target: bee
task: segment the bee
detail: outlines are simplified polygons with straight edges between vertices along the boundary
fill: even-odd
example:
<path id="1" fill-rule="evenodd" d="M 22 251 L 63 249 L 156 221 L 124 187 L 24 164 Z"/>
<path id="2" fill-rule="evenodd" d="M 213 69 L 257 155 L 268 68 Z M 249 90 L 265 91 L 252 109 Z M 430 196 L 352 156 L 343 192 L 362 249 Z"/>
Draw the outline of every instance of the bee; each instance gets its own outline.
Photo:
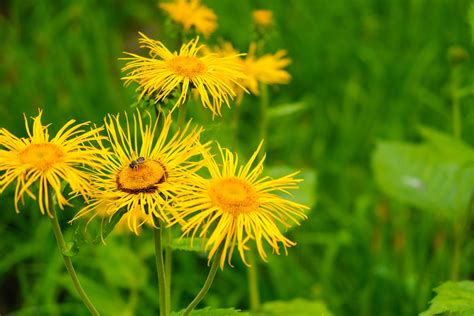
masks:
<path id="1" fill-rule="evenodd" d="M 134 170 L 136 170 L 139 166 L 145 162 L 145 158 L 143 157 L 139 157 L 135 160 L 132 160 L 129 165 L 130 168 Z"/>

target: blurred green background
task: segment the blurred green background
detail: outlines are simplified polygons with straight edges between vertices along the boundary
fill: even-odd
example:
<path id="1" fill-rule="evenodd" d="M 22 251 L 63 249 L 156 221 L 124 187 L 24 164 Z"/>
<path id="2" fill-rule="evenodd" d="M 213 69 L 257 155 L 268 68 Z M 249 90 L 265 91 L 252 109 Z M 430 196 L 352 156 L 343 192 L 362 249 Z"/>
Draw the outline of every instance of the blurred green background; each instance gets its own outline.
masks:
<path id="1" fill-rule="evenodd" d="M 219 28 L 209 41 L 214 44 L 222 37 L 244 52 L 252 39 L 251 11 L 258 8 L 274 10 L 276 30 L 267 46 L 269 53 L 285 48 L 293 61 L 288 70 L 293 78 L 290 84 L 271 88 L 271 115 L 267 144 L 267 165 L 274 169 L 300 169 L 307 181 L 299 195 L 312 209 L 308 220 L 288 234 L 299 243 L 285 256 L 271 256 L 269 264 L 259 264 L 262 301 L 304 299 L 325 304 L 336 315 L 415 315 L 427 308 L 435 287 L 453 278 L 453 258 L 457 250 L 461 257 L 456 279 L 474 278 L 474 248 L 469 238 L 456 250 L 455 223 L 433 207 L 431 211 L 407 199 L 400 199 L 376 179 L 370 160 L 379 140 L 420 142 L 420 125 L 452 135 L 453 92 L 464 87 L 466 92 L 460 100 L 463 142 L 474 145 L 473 70 L 471 34 L 468 16 L 469 0 L 420 0 L 388 1 L 369 0 L 231 1 L 206 0 L 205 4 L 217 12 Z M 0 126 L 24 136 L 23 112 L 32 117 L 40 106 L 45 109 L 44 120 L 55 131 L 70 118 L 101 123 L 105 114 L 129 110 L 135 99 L 134 87 L 125 88 L 120 80 L 123 51 L 143 52 L 137 46 L 138 31 L 175 46 L 173 36 L 167 33 L 165 14 L 158 9 L 156 1 L 83 0 L 69 1 L 3 0 L 0 4 Z M 35 202 L 27 201 L 20 214 L 14 213 L 11 188 L 1 195 L 0 248 L 0 315 L 87 315 L 86 311 L 72 290 L 47 220 L 40 215 Z M 158 299 L 151 232 L 145 231 L 140 236 L 113 234 L 104 246 L 86 246 L 73 259 L 85 288 L 104 315 L 152 315 L 157 309 Z M 173 305 L 175 310 L 184 308 L 201 286 L 207 273 L 206 256 L 181 251 L 174 256 Z M 202 306 L 249 308 L 245 266 L 236 259 L 235 266 L 219 273 Z M 246 96 L 241 109 L 240 144 L 236 149 L 245 157 L 257 146 L 258 140 L 259 111 L 257 97 Z M 206 126 L 208 139 L 218 139 L 226 146 L 233 145 L 228 123 L 232 112 L 226 108 L 223 119 L 212 120 L 209 113 L 197 109 L 189 113 Z M 64 223 L 72 217 L 73 209 L 66 209 L 61 216 Z M 65 235 L 71 239 L 72 227 L 64 224 Z M 388 155 L 397 163 L 398 157 Z"/>

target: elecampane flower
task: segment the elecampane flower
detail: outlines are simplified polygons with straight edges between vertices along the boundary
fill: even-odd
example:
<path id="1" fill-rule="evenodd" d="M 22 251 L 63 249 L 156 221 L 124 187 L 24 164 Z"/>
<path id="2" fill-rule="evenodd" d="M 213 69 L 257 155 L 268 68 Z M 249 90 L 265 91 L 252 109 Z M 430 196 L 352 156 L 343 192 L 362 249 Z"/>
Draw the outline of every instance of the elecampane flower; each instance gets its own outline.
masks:
<path id="1" fill-rule="evenodd" d="M 261 176 L 264 158 L 251 168 L 261 148 L 261 144 L 248 162 L 243 166 L 239 167 L 237 155 L 219 147 L 223 165 L 218 164 L 208 153 L 204 153 L 210 174 L 210 180 L 196 175 L 195 191 L 181 198 L 178 207 L 186 223 L 182 226 L 183 236 L 208 238 L 204 248 L 209 251 L 209 261 L 222 246 L 223 251 L 220 260 L 220 266 L 223 267 L 227 258 L 230 265 L 233 252 L 236 246 L 244 263 L 248 265 L 244 252 L 250 248 L 246 245 L 249 240 L 254 240 L 259 254 L 265 262 L 267 257 L 264 247 L 264 241 L 279 255 L 281 245 L 285 249 L 296 244 L 285 237 L 279 229 L 279 225 L 289 227 L 292 223 L 299 225 L 299 221 L 306 218 L 304 212 L 308 207 L 284 198 L 275 193 L 287 193 L 287 189 L 295 189 L 299 180 L 293 178 L 295 173 L 276 179 Z"/>
<path id="2" fill-rule="evenodd" d="M 266 54 L 260 57 L 255 56 L 256 45 L 254 43 L 250 46 L 249 53 L 243 61 L 244 65 L 243 71 L 247 78 L 243 80 L 242 85 L 249 90 L 255 95 L 259 95 L 259 88 L 258 83 L 261 82 L 268 85 L 281 84 L 287 84 L 291 81 L 291 76 L 284 68 L 288 66 L 291 62 L 291 59 L 284 57 L 286 55 L 286 51 L 282 50 L 277 51 L 275 54 Z"/>
<path id="3" fill-rule="evenodd" d="M 190 130 L 189 123 L 182 129 L 173 134 L 170 130 L 172 121 L 170 115 L 154 121 L 147 111 L 147 123 L 143 120 L 140 114 L 133 115 L 133 123 L 125 114 L 125 128 L 121 124 L 120 115 L 109 116 L 105 123 L 111 153 L 106 156 L 107 161 L 101 169 L 97 169 L 92 177 L 95 190 L 91 203 L 79 212 L 73 220 L 86 215 L 92 215 L 91 220 L 97 216 L 112 216 L 124 207 L 127 212 L 126 216 L 129 229 L 138 235 L 140 225 L 147 223 L 153 224 L 155 218 L 166 222 L 170 221 L 170 216 L 176 220 L 176 214 L 173 204 L 175 193 L 192 185 L 193 178 L 190 176 L 203 165 L 203 161 L 191 158 L 200 155 L 206 145 L 200 145 L 199 139 L 202 129 L 196 129 Z M 100 146 L 106 149 L 107 145 L 101 142 Z M 159 126 L 158 121 L 162 121 L 161 130 Z"/>
<path id="4" fill-rule="evenodd" d="M 231 56 L 227 57 L 220 57 L 215 54 L 198 55 L 202 45 L 198 46 L 199 37 L 182 46 L 179 53 L 171 53 L 161 42 L 152 40 L 141 33 L 140 43 L 142 47 L 149 49 L 150 58 L 145 57 L 130 53 L 125 53 L 132 57 L 122 58 L 129 61 L 122 70 L 129 73 L 122 78 L 126 83 L 137 82 L 141 91 L 139 99 L 146 95 L 154 96 L 157 101 L 161 101 L 171 94 L 178 87 L 181 91 L 180 96 L 172 110 L 186 101 L 188 90 L 195 88 L 199 94 L 202 105 L 212 111 L 213 115 L 221 115 L 220 109 L 223 103 L 230 107 L 229 102 L 236 94 L 230 83 L 240 85 L 237 80 L 246 78 L 242 71 L 242 65 Z"/>
<path id="5" fill-rule="evenodd" d="M 253 21 L 255 25 L 263 27 L 268 27 L 272 26 L 273 22 L 273 12 L 270 10 L 254 10 L 252 13 Z"/>
<path id="6" fill-rule="evenodd" d="M 217 17 L 212 10 L 204 5 L 202 5 L 200 0 L 175 0 L 173 1 L 159 4 L 159 7 L 168 13 L 173 21 L 182 25 L 185 31 L 188 32 L 193 28 L 198 32 L 203 34 L 207 39 L 213 31 L 214 32 L 217 27 Z"/>
<path id="7" fill-rule="evenodd" d="M 69 204 L 61 189 L 61 182 L 67 182 L 74 193 L 82 194 L 86 200 L 90 190 L 90 175 L 86 170 L 100 167 L 103 163 L 99 155 L 103 152 L 89 143 L 99 139 L 98 132 L 103 128 L 94 128 L 87 131 L 83 130 L 89 123 L 75 124 L 75 120 L 71 120 L 64 125 L 52 139 L 49 135 L 48 125 L 41 125 L 42 110 L 37 116 L 33 118 L 33 125 L 31 131 L 25 115 L 25 124 L 28 137 L 20 138 L 12 134 L 4 128 L 0 129 L 0 180 L 0 193 L 4 191 L 11 183 L 16 181 L 14 198 L 16 211 L 19 212 L 18 202 L 23 199 L 25 193 L 35 200 L 37 196 L 30 189 L 34 186 L 38 185 L 38 203 L 42 215 L 46 212 L 49 216 L 53 216 L 50 209 L 51 194 L 55 194 L 58 206 L 62 209 Z"/>

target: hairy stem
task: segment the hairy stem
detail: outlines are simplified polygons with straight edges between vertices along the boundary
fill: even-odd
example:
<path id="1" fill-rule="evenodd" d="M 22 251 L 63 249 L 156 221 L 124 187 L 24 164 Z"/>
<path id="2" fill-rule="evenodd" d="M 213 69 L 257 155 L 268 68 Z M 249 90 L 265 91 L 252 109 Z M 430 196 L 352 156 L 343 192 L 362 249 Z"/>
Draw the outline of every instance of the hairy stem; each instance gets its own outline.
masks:
<path id="1" fill-rule="evenodd" d="M 158 227 L 154 229 L 155 255 L 159 289 L 160 312 L 160 316 L 168 316 L 168 311 L 167 302 L 168 302 L 166 290 L 167 286 L 166 284 L 166 280 L 165 267 L 163 258 L 162 235 L 162 228 Z"/>
<path id="2" fill-rule="evenodd" d="M 65 266 L 72 281 L 75 289 L 78 294 L 86 307 L 87 307 L 91 314 L 95 316 L 100 315 L 82 287 L 79 280 L 74 268 L 70 257 L 64 255 L 64 250 L 66 252 L 67 246 L 62 233 L 58 220 L 56 212 L 56 202 L 52 197 L 49 204 L 52 205 L 53 211 L 52 213 L 53 217 L 49 217 L 53 228 L 53 230 L 58 246 L 63 258 Z"/>

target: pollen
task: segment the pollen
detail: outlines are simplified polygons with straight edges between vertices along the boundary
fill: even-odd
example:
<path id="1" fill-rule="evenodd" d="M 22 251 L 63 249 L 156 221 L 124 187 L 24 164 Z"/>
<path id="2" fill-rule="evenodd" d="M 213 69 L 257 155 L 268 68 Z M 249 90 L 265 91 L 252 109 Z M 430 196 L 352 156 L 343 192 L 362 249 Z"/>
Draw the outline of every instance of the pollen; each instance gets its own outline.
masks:
<path id="1" fill-rule="evenodd" d="M 198 58 L 193 56 L 178 56 L 171 59 L 167 62 L 169 69 L 177 75 L 185 77 L 192 80 L 197 76 L 205 73 L 207 69 L 205 64 Z"/>
<path id="2" fill-rule="evenodd" d="M 43 143 L 41 144 L 32 144 L 27 147 L 18 154 L 21 163 L 34 166 L 37 169 L 41 171 L 46 171 L 56 164 L 63 161 L 64 152 L 61 148 L 54 144 L 48 143 Z"/>
<path id="3" fill-rule="evenodd" d="M 221 208 L 224 211 L 234 215 L 238 215 L 244 213 L 249 213 L 255 210 L 259 207 L 256 191 L 250 184 L 243 180 L 236 178 L 226 178 L 222 179 L 218 179 L 212 182 L 209 187 L 209 194 L 214 205 Z"/>
<path id="4" fill-rule="evenodd" d="M 117 189 L 127 193 L 135 194 L 144 193 L 150 193 L 156 191 L 158 184 L 162 183 L 166 181 L 167 173 L 163 165 L 159 161 L 153 160 L 146 160 L 144 163 L 134 168 L 127 165 L 119 172 L 116 179 Z"/>

